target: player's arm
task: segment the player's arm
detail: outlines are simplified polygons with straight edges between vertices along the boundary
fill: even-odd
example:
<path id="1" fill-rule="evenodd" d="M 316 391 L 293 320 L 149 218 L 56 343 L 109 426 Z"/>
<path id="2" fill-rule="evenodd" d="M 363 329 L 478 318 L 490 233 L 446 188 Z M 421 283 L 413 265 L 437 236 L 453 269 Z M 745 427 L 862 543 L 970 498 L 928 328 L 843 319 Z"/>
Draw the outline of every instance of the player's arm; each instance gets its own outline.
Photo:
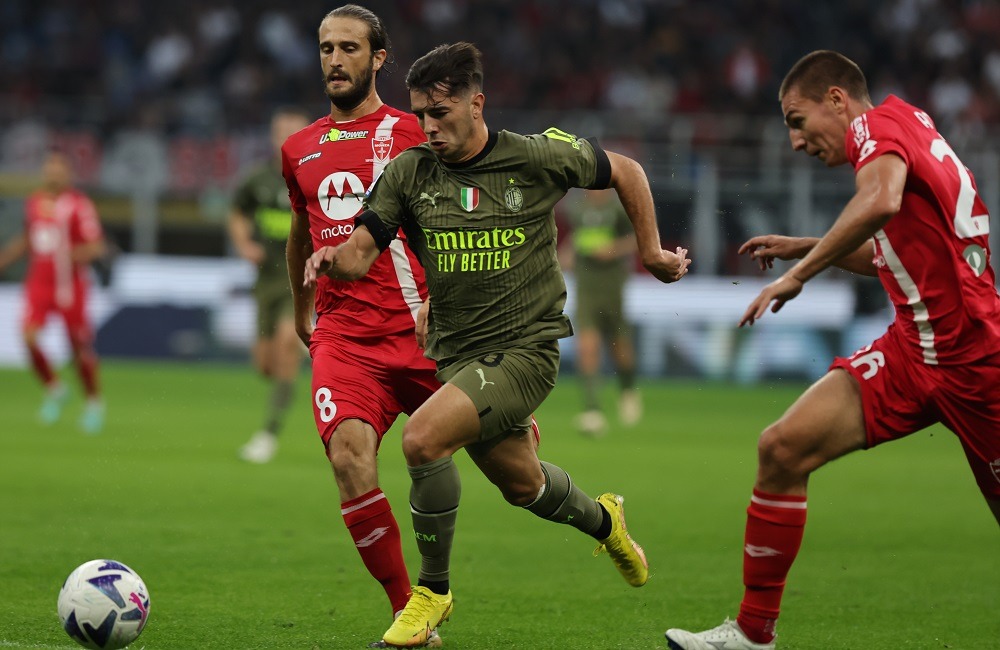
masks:
<path id="1" fill-rule="evenodd" d="M 264 261 L 265 254 L 264 247 L 253 239 L 253 224 L 251 219 L 241 210 L 235 206 L 230 209 L 227 224 L 227 229 L 232 243 L 239 256 L 258 266 Z"/>
<path id="2" fill-rule="evenodd" d="M 10 240 L 0 251 L 0 272 L 9 265 L 23 256 L 28 252 L 28 241 L 26 233 L 21 233 Z"/>
<path id="3" fill-rule="evenodd" d="M 756 260 L 762 271 L 772 268 L 774 260 L 795 260 L 804 258 L 821 239 L 814 237 L 792 237 L 774 234 L 752 237 L 740 246 L 737 254 L 746 254 L 752 259 Z M 872 241 L 866 241 L 855 250 L 834 262 L 834 266 L 862 275 L 877 276 L 877 270 L 872 262 L 874 251 Z"/>
<path id="4" fill-rule="evenodd" d="M 364 277 L 382 250 L 377 244 L 374 236 L 365 224 L 359 223 L 346 242 L 337 246 L 326 246 L 316 251 L 306 260 L 304 278 L 307 284 L 312 285 L 320 275 L 325 275 L 334 279 L 352 281 Z"/>
<path id="5" fill-rule="evenodd" d="M 686 258 L 687 249 L 678 247 L 674 253 L 661 248 L 653 198 L 646 174 L 637 162 L 627 157 L 611 152 L 606 152 L 611 166 L 611 174 L 610 187 L 614 188 L 633 226 L 640 256 L 643 266 L 660 280 L 667 283 L 679 280 L 686 274 L 691 261 Z"/>
<path id="6" fill-rule="evenodd" d="M 309 213 L 292 210 L 291 225 L 286 246 L 286 260 L 293 300 L 295 327 L 299 338 L 308 346 L 313 328 L 312 319 L 314 310 L 315 292 L 315 285 L 306 285 L 304 281 L 304 268 L 313 250 L 309 229 Z"/>
<path id="7" fill-rule="evenodd" d="M 84 242 L 74 245 L 71 250 L 70 256 L 72 261 L 77 264 L 88 264 L 98 259 L 104 255 L 106 251 L 106 246 L 103 237 L 96 240 Z"/>
<path id="8" fill-rule="evenodd" d="M 24 256 L 28 251 L 28 241 L 26 233 L 21 233 L 10 240 L 0 251 L 0 270 L 4 269 L 5 267 Z"/>
<path id="9" fill-rule="evenodd" d="M 776 312 L 787 302 L 799 294 L 805 282 L 832 265 L 850 255 L 859 256 L 859 249 L 900 210 L 907 174 L 907 166 L 901 158 L 893 154 L 886 154 L 878 157 L 860 169 L 856 176 L 856 192 L 830 229 L 795 266 L 774 282 L 765 287 L 744 313 L 739 325 L 751 324 L 763 315 L 772 302 L 771 312 Z"/>

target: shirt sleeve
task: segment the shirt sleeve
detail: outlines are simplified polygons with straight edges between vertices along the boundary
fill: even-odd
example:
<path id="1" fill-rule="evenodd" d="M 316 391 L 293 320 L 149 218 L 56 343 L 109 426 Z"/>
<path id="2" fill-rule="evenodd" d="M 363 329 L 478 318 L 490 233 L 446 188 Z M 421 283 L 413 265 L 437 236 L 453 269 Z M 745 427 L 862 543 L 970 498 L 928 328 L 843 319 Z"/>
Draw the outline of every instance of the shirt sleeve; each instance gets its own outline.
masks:
<path id="1" fill-rule="evenodd" d="M 293 211 L 298 214 L 302 214 L 307 212 L 307 202 L 304 194 L 301 189 L 295 176 L 295 173 L 284 145 L 281 150 L 282 173 L 287 187 L 290 203 Z"/>
<path id="2" fill-rule="evenodd" d="M 103 238 L 103 232 L 94 203 L 87 196 L 79 195 L 75 213 L 76 214 L 77 236 L 79 242 L 88 243 L 99 241 Z"/>
<path id="3" fill-rule="evenodd" d="M 571 188 L 604 189 L 609 188 L 611 176 L 610 162 L 607 155 L 595 139 L 583 139 L 555 128 L 550 128 L 539 136 L 531 136 L 530 140 L 537 146 L 539 158 L 551 180 L 558 186 L 567 191 Z"/>
<path id="4" fill-rule="evenodd" d="M 909 168 L 910 162 L 904 130 L 894 117 L 888 114 L 870 111 L 853 120 L 846 136 L 846 148 L 848 159 L 857 171 L 873 160 L 889 152 L 902 158 Z"/>

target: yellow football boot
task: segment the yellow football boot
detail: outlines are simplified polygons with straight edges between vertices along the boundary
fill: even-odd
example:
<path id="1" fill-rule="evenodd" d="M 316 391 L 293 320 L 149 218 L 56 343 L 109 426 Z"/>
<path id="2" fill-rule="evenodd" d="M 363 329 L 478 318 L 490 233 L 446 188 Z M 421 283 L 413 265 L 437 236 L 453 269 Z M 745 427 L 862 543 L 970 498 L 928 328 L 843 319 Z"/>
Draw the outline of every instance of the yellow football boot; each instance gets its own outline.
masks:
<path id="1" fill-rule="evenodd" d="M 619 571 L 630 585 L 637 587 L 644 585 L 648 579 L 648 564 L 643 549 L 632 539 L 627 531 L 624 515 L 623 497 L 612 493 L 605 493 L 598 497 L 597 501 L 608 511 L 612 520 L 612 529 L 608 538 L 602 540 L 594 552 L 595 557 L 603 550 L 608 552 Z"/>
<path id="2" fill-rule="evenodd" d="M 453 607 L 453 598 L 450 590 L 445 596 L 436 594 L 426 587 L 414 586 L 410 600 L 391 626 L 383 636 L 383 640 L 389 647 L 428 647 L 436 628 L 450 617 Z"/>

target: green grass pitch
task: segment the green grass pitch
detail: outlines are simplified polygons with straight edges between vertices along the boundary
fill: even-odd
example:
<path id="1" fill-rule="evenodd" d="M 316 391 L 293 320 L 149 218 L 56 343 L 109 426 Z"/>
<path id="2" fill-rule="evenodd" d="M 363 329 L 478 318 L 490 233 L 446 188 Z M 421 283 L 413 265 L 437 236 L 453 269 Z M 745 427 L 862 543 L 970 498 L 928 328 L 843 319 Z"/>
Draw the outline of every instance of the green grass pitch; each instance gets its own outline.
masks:
<path id="1" fill-rule="evenodd" d="M 81 402 L 71 402 L 60 425 L 43 429 L 34 419 L 41 392 L 27 371 L 0 370 L 0 648 L 78 648 L 60 629 L 55 606 L 61 582 L 76 565 L 93 558 L 117 558 L 140 572 L 151 592 L 150 622 L 133 649 L 351 649 L 378 638 L 390 622 L 387 601 L 363 568 L 340 519 L 336 487 L 312 424 L 305 374 L 276 459 L 264 467 L 238 462 L 235 451 L 260 424 L 266 387 L 248 367 L 118 363 L 103 364 L 108 420 L 104 434 L 86 438 L 74 426 Z M 666 648 L 662 631 L 672 626 L 702 629 L 735 615 L 742 589 L 740 568 L 744 515 L 754 474 L 756 435 L 791 403 L 804 386 L 778 383 L 749 387 L 674 381 L 643 384 L 646 412 L 641 425 L 597 440 L 581 438 L 570 426 L 579 401 L 577 385 L 567 376 L 538 413 L 543 432 L 541 456 L 566 468 L 579 486 L 593 496 L 607 490 L 625 494 L 629 527 L 651 559 L 651 581 L 641 589 L 628 588 L 605 556 L 593 558 L 593 542 L 571 528 L 545 522 L 506 504 L 463 454 L 458 455 L 464 486 L 451 578 L 457 602 L 452 620 L 442 628 L 446 649 Z M 778 627 L 780 649 L 1000 648 L 1000 536 L 952 434 L 936 428 L 875 450 L 855 454 L 819 471 L 811 481 L 809 522 L 802 550 L 791 574 Z M 402 528 L 409 567 L 414 576 L 419 558 L 408 538 L 407 482 L 396 427 L 383 444 L 380 474 Z"/>

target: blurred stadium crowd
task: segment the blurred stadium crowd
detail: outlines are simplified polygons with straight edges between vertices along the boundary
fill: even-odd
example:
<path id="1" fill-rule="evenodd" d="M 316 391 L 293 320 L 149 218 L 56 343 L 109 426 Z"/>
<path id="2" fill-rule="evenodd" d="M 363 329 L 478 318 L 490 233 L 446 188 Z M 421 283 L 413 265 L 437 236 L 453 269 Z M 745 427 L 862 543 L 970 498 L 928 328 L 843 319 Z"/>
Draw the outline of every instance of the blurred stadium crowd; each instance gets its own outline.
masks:
<path id="1" fill-rule="evenodd" d="M 527 109 L 607 109 L 668 115 L 674 113 L 770 113 L 781 73 L 804 52 L 821 46 L 842 50 L 865 68 L 876 91 L 900 91 L 911 101 L 928 107 L 939 120 L 1000 120 L 1000 5 L 989 0 L 851 0 L 817 3 L 791 3 L 778 0 L 535 0 L 520 2 L 493 0 L 381 0 L 364 3 L 384 18 L 394 42 L 399 72 L 383 91 L 388 101 L 402 102 L 402 77 L 411 61 L 440 42 L 466 39 L 484 49 L 491 102 L 496 107 Z M 170 133 L 206 133 L 257 126 L 275 104 L 316 101 L 319 88 L 315 32 L 322 14 L 339 3 L 308 1 L 278 4 L 270 0 L 178 0 L 162 3 L 141 3 L 130 0 L 7 0 L 0 11 L 0 88 L 4 88 L 4 123 L 35 117 L 56 125 L 96 127 L 102 136 L 125 125 L 154 126 Z"/>
<path id="2" fill-rule="evenodd" d="M 801 55 L 815 48 L 835 48 L 855 59 L 868 74 L 876 102 L 892 91 L 929 110 L 954 146 L 984 146 L 1000 115 L 1000 4 L 990 0 L 846 0 L 810 3 L 776 0 L 536 0 L 377 0 L 361 2 L 383 17 L 394 43 L 395 64 L 379 82 L 382 99 L 401 108 L 409 104 L 402 83 L 411 61 L 439 43 L 463 39 L 477 43 L 484 52 L 491 127 L 536 132 L 554 124 L 618 143 L 663 181 L 661 193 L 675 186 L 674 178 L 695 177 L 697 160 L 712 146 L 729 148 L 719 157 L 723 180 L 729 168 L 773 170 L 788 142 L 777 111 L 776 90 L 784 72 Z M 130 206 L 102 205 L 102 217 L 127 228 L 137 194 L 188 201 L 179 212 L 159 203 L 159 222 L 177 225 L 221 221 L 226 195 L 243 168 L 267 156 L 266 122 L 273 107 L 298 103 L 322 116 L 328 109 L 321 88 L 315 34 L 322 15 L 342 2 L 250 0 L 176 0 L 154 4 L 129 0 L 6 0 L 0 7 L 0 195 L 23 194 L 23 179 L 34 173 L 46 148 L 56 143 L 73 157 L 81 184 L 98 195 L 134 197 Z M 690 183 L 676 188 L 679 200 L 693 193 Z"/>

